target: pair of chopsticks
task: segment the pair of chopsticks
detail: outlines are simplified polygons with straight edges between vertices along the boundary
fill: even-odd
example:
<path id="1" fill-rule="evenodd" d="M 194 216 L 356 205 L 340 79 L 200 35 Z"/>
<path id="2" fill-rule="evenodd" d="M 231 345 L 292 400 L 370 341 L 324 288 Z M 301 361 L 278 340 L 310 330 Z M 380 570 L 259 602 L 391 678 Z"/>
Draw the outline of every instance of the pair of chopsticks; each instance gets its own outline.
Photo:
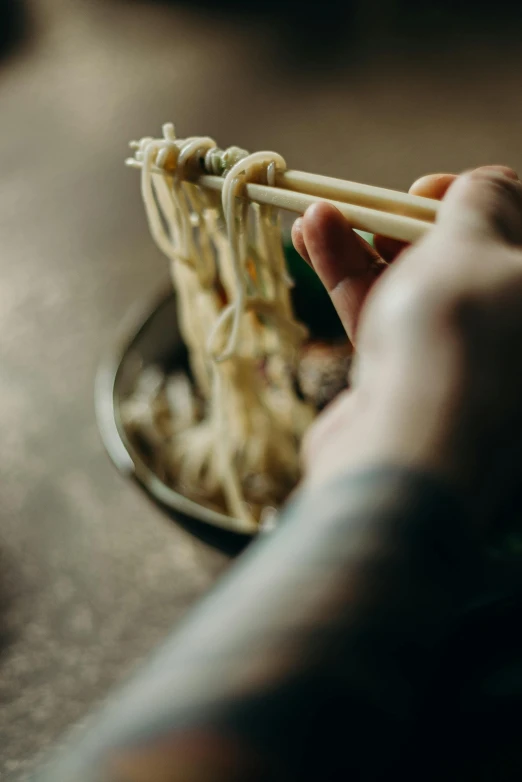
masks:
<path id="1" fill-rule="evenodd" d="M 407 242 L 414 242 L 423 236 L 435 222 L 439 205 L 436 200 L 392 190 L 294 170 L 288 170 L 277 175 L 275 186 L 247 183 L 245 189 L 248 199 L 259 204 L 270 205 L 301 214 L 312 204 L 323 201 L 333 204 L 347 219 L 355 229 Z M 223 186 L 223 178 L 202 173 L 195 181 L 200 185 L 219 192 Z M 141 167 L 141 163 L 133 158 L 126 161 L 130 166 Z M 168 175 L 166 171 L 154 167 L 154 173 Z"/>

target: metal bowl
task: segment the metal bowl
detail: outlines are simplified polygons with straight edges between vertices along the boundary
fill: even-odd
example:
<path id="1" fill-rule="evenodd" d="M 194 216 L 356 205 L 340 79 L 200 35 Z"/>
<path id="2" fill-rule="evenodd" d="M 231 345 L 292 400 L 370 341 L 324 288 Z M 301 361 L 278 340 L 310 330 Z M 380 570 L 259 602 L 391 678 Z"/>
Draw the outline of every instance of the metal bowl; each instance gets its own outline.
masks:
<path id="1" fill-rule="evenodd" d="M 97 421 L 104 445 L 116 467 L 125 476 L 135 481 L 153 501 L 177 521 L 189 525 L 195 521 L 200 525 L 212 529 L 219 531 L 222 538 L 225 533 L 244 544 L 263 529 L 256 524 L 237 519 L 193 501 L 165 484 L 146 463 L 127 435 L 121 416 L 122 403 L 132 390 L 140 373 L 148 366 L 155 365 L 168 372 L 186 368 L 186 351 L 178 326 L 175 295 L 170 284 L 166 283 L 147 298 L 144 303 L 132 309 L 119 328 L 115 341 L 102 361 L 97 375 L 95 387 L 95 402 Z M 329 341 L 345 337 L 342 326 L 327 293 L 310 267 L 302 262 L 290 242 L 285 241 L 285 252 L 290 272 L 294 279 L 293 302 L 297 318 L 306 323 L 313 337 Z"/>
<path id="2" fill-rule="evenodd" d="M 114 464 L 123 475 L 135 481 L 153 500 L 178 521 L 195 520 L 243 538 L 245 542 L 259 531 L 258 526 L 213 510 L 187 498 L 161 481 L 145 462 L 126 434 L 121 415 L 122 402 L 132 390 L 139 375 L 147 366 L 154 365 L 171 369 L 182 366 L 184 355 L 184 347 L 179 330 L 176 312 L 176 300 L 172 290 L 165 287 L 150 297 L 144 305 L 132 310 L 122 324 L 114 343 L 102 361 L 96 377 L 95 390 L 95 406 L 97 421 L 104 445 Z"/>

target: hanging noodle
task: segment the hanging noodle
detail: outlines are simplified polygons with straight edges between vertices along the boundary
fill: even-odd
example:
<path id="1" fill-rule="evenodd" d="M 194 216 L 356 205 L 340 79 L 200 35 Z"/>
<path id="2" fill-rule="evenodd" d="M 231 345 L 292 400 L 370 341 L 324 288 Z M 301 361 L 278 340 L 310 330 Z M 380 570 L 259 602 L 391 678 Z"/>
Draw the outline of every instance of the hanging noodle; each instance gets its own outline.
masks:
<path id="1" fill-rule="evenodd" d="M 277 172 L 285 170 L 284 158 L 272 152 L 249 153 L 236 147 L 220 151 L 211 138 L 177 139 L 172 124 L 163 127 L 163 139 L 146 138 L 132 144 L 136 151 L 132 163 L 141 165 L 141 190 L 152 237 L 170 262 L 172 278 L 177 295 L 180 328 L 188 350 L 195 391 L 181 394 L 181 379 L 170 400 L 188 399 L 183 415 L 171 416 L 163 461 L 166 478 L 190 495 L 223 505 L 230 514 L 249 523 L 258 520 L 264 507 L 278 507 L 299 478 L 299 441 L 316 410 L 300 398 L 295 387 L 295 371 L 299 348 L 307 337 L 307 330 L 293 315 L 290 292 L 292 283 L 286 269 L 278 210 L 273 207 L 250 204 L 243 196 L 246 183 L 253 182 L 274 185 Z M 198 186 L 194 179 L 203 172 L 224 176 L 222 195 Z M 167 389 L 155 389 L 155 410 L 150 427 L 164 426 Z M 131 399 L 124 413 L 129 429 L 143 427 Z"/>

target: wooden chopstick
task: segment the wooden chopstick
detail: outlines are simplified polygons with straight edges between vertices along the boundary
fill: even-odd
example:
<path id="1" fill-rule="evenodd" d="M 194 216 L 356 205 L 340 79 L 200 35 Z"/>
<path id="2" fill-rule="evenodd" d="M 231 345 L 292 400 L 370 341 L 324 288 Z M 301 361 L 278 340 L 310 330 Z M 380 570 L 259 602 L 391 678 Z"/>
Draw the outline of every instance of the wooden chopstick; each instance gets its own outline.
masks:
<path id="1" fill-rule="evenodd" d="M 375 234 L 380 234 L 391 238 L 409 242 L 413 242 L 421 238 L 434 223 L 407 216 L 382 211 L 372 208 L 321 197 L 307 193 L 297 192 L 276 187 L 251 183 L 246 183 L 245 188 L 247 197 L 254 202 L 273 206 L 302 214 L 313 204 L 325 201 L 334 205 L 347 219 L 353 228 Z M 198 183 L 207 188 L 220 191 L 223 185 L 223 178 L 215 176 L 203 175 L 197 178 Z"/>
<path id="2" fill-rule="evenodd" d="M 439 206 L 439 202 L 435 200 L 402 192 L 305 172 L 293 170 L 289 170 L 278 175 L 275 185 L 289 190 L 306 193 L 324 198 L 367 207 L 381 211 L 398 214 L 432 222 L 436 219 Z"/>
<path id="3" fill-rule="evenodd" d="M 325 201 L 334 205 L 347 219 L 354 228 L 373 234 L 378 234 L 406 242 L 414 242 L 423 236 L 434 224 L 439 203 L 433 200 L 396 191 L 295 171 L 288 171 L 277 176 L 277 187 L 252 183 L 245 184 L 246 196 L 254 202 L 273 206 L 301 214 L 312 204 Z M 193 181 L 212 190 L 221 191 L 223 187 L 223 177 L 202 174 Z M 132 167 L 141 168 L 141 162 L 132 157 L 125 162 Z M 168 176 L 169 172 L 153 166 L 153 173 Z"/>

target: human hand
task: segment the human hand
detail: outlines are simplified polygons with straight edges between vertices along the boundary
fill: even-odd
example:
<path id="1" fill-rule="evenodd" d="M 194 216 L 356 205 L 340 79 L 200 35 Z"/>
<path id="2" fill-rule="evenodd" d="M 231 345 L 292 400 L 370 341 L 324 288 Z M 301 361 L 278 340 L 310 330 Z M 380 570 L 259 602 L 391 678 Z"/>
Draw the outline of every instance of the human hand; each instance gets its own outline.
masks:
<path id="1" fill-rule="evenodd" d="M 321 483 L 346 470 L 386 464 L 409 467 L 438 474 L 466 491 L 478 508 L 491 513 L 499 496 L 520 479 L 522 457 L 522 186 L 511 168 L 484 167 L 460 176 L 438 175 L 421 178 L 409 192 L 443 200 L 436 227 L 412 248 L 377 236 L 376 245 L 384 259 L 393 262 L 387 269 L 374 251 L 356 235 L 336 208 L 324 203 L 311 207 L 293 229 L 295 247 L 311 264 L 326 287 L 357 352 L 350 390 L 341 396 L 321 415 L 309 432 L 304 445 L 305 483 Z"/>

